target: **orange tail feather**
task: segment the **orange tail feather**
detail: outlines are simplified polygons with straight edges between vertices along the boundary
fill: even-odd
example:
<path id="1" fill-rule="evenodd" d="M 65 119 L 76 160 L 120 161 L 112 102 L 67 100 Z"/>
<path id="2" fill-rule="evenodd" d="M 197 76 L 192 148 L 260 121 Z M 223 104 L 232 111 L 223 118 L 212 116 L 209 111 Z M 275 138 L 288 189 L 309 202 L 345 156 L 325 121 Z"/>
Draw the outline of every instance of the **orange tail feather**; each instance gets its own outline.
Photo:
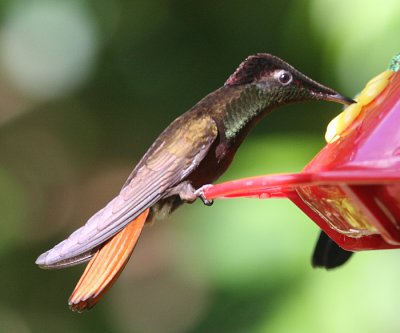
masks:
<path id="1" fill-rule="evenodd" d="M 96 253 L 90 261 L 69 299 L 70 308 L 74 311 L 80 312 L 93 307 L 111 287 L 117 279 L 126 265 L 134 249 L 148 215 L 150 209 L 147 209 L 103 246 Z"/>

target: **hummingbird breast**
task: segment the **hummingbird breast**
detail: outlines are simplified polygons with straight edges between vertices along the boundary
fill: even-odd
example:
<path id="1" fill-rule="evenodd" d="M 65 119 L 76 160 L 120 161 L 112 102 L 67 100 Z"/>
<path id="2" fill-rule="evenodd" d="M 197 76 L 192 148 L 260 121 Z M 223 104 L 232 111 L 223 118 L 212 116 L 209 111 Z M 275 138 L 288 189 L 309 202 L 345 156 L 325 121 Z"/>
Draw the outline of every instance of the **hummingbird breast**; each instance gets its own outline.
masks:
<path id="1" fill-rule="evenodd" d="M 224 86 L 205 97 L 191 109 L 175 121 L 175 125 L 171 126 L 163 135 L 169 138 L 173 137 L 175 142 L 177 136 L 182 136 L 176 133 L 183 123 L 195 133 L 184 133 L 191 140 L 194 148 L 199 146 L 199 140 L 205 140 L 204 125 L 200 126 L 196 125 L 209 121 L 209 126 L 217 126 L 218 133 L 204 157 L 192 172 L 181 181 L 189 181 L 195 189 L 199 188 L 204 185 L 212 183 L 220 177 L 230 166 L 237 150 L 249 132 L 264 114 L 269 100 L 254 86 Z M 178 195 L 161 199 L 152 208 L 150 215 L 162 218 L 178 207 L 182 202 Z M 194 150 L 189 159 L 195 158 Z"/>

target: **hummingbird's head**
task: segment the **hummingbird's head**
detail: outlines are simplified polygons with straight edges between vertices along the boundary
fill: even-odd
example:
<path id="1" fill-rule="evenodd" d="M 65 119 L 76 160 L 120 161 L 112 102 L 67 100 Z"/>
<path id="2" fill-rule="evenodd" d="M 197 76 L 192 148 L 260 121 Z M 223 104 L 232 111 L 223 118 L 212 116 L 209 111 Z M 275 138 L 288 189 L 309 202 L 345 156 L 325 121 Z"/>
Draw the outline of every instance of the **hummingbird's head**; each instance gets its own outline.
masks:
<path id="1" fill-rule="evenodd" d="M 277 57 L 269 54 L 258 54 L 247 57 L 237 69 L 228 79 L 224 85 L 228 86 L 249 85 L 256 86 L 267 93 L 273 93 L 275 99 L 274 104 L 278 105 L 301 101 L 312 100 L 321 100 L 332 101 L 344 104 L 353 104 L 353 100 L 340 94 L 333 90 L 309 78 L 284 61 Z"/>

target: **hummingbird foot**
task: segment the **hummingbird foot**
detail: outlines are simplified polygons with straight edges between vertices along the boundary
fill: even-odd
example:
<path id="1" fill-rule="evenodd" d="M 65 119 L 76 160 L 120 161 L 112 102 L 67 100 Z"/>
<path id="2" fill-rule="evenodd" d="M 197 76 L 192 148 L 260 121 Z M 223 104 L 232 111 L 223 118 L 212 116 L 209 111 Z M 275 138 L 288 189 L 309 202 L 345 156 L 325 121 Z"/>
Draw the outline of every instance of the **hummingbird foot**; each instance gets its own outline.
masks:
<path id="1" fill-rule="evenodd" d="M 209 200 L 204 197 L 204 195 L 200 194 L 198 197 L 202 200 L 203 204 L 207 206 L 212 206 L 214 202 L 213 200 Z"/>
<path id="2" fill-rule="evenodd" d="M 197 198 L 200 198 L 205 205 L 210 206 L 214 203 L 212 202 L 214 201 L 206 199 L 203 193 L 203 189 L 211 185 L 205 185 L 200 188 L 197 191 L 189 181 L 184 181 L 178 185 L 173 188 L 169 189 L 168 196 L 177 195 L 179 195 L 180 199 L 185 202 L 190 203 L 194 202 Z"/>
<path id="3" fill-rule="evenodd" d="M 195 191 L 195 195 L 201 199 L 204 205 L 209 206 L 213 205 L 214 201 L 212 200 L 207 199 L 204 194 L 204 189 L 208 188 L 208 187 L 212 186 L 211 184 L 207 184 L 205 185 L 204 185 Z"/>

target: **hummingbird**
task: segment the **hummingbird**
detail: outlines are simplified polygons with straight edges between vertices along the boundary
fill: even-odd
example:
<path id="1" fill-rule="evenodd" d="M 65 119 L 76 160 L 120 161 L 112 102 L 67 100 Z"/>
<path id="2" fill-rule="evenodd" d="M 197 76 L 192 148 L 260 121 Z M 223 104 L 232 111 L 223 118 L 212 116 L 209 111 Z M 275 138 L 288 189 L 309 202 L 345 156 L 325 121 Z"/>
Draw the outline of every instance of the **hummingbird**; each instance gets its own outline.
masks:
<path id="1" fill-rule="evenodd" d="M 257 123 L 277 107 L 288 104 L 306 101 L 329 101 L 345 104 L 352 104 L 353 100 L 311 79 L 278 57 L 270 54 L 262 53 L 247 57 L 221 87 L 207 95 L 190 109 L 172 122 L 153 143 L 138 163 L 118 194 L 108 204 L 89 219 L 86 224 L 74 232 L 66 239 L 48 251 L 39 256 L 36 262 L 41 268 L 54 269 L 62 268 L 90 261 L 69 300 L 71 310 L 80 311 L 91 308 L 113 284 L 125 266 L 136 244 L 145 223 L 157 218 L 163 218 L 183 203 L 190 203 L 199 198 L 207 205 L 213 203 L 206 200 L 202 193 L 202 189 L 216 180 L 227 170 L 242 142 Z"/>

